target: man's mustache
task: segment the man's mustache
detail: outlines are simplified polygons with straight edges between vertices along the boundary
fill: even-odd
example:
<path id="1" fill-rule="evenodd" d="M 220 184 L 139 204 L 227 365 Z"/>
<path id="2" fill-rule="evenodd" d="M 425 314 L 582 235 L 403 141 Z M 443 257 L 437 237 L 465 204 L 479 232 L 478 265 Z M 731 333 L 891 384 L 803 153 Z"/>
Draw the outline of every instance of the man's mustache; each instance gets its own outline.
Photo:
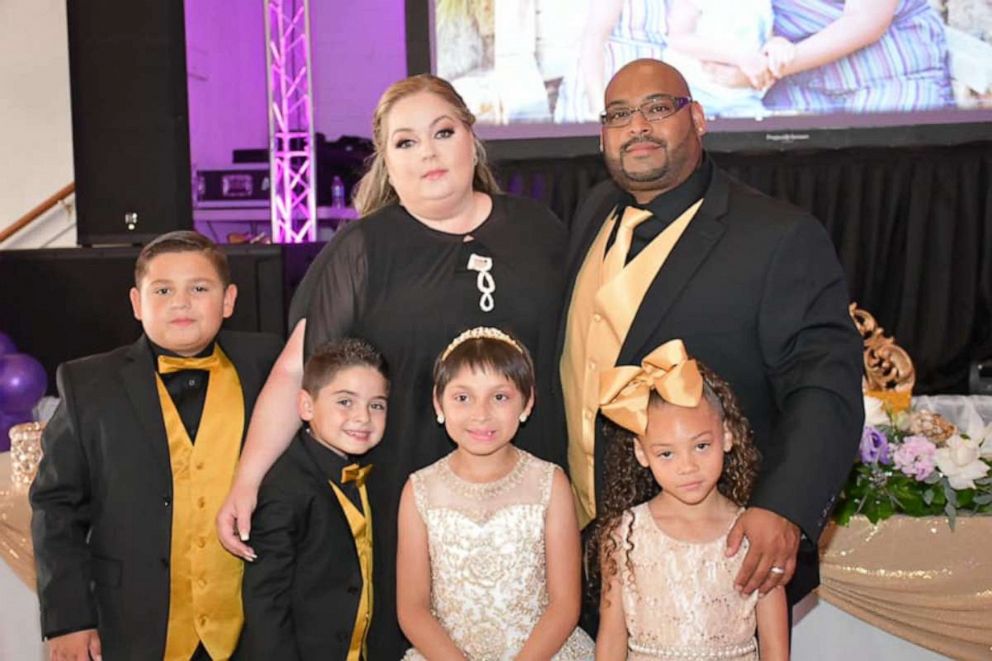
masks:
<path id="1" fill-rule="evenodd" d="M 666 147 L 666 143 L 664 141 L 650 137 L 644 136 L 640 137 L 634 138 L 624 143 L 621 147 L 621 151 L 626 152 L 631 146 L 642 143 L 652 143 L 662 148 Z"/>

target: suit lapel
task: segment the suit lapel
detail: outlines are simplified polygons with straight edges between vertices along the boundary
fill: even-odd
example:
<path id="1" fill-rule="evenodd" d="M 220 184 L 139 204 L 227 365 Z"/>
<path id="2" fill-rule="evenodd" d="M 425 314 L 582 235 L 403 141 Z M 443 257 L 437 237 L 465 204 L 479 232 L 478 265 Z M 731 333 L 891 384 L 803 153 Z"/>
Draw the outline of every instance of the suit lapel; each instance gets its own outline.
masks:
<path id="1" fill-rule="evenodd" d="M 226 331 L 221 331 L 217 339 L 221 347 L 236 368 L 241 385 L 244 402 L 245 419 L 244 424 L 244 431 L 247 432 L 248 421 L 250 420 L 254 405 L 262 384 L 262 378 L 268 375 L 259 375 L 257 368 L 257 361 L 253 360 L 251 355 L 252 347 L 245 345 L 236 334 Z"/>
<path id="2" fill-rule="evenodd" d="M 705 196 L 704 202 L 648 288 L 626 337 L 617 361 L 618 365 L 634 364 L 647 350 L 655 348 L 645 346 L 666 315 L 670 307 L 726 231 L 727 182 L 723 174 L 715 168 L 711 185 Z"/>
<path id="3" fill-rule="evenodd" d="M 161 407 L 154 380 L 154 369 L 149 348 L 143 336 L 128 349 L 120 375 L 135 416 L 139 421 L 144 433 L 142 435 L 148 444 L 151 454 L 160 465 L 171 481 L 171 464 Z"/>

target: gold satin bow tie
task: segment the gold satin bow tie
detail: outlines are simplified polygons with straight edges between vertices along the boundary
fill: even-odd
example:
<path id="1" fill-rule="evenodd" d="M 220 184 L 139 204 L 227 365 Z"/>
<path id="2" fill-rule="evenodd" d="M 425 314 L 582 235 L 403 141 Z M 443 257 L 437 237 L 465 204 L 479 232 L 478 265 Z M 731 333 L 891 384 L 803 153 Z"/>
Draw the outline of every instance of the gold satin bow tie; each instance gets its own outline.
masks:
<path id="1" fill-rule="evenodd" d="M 158 358 L 158 369 L 160 373 L 166 374 L 184 370 L 210 370 L 220 366 L 220 358 L 215 348 L 214 353 L 210 356 L 198 358 L 192 357 L 184 357 L 161 355 Z"/>
<path id="2" fill-rule="evenodd" d="M 364 486 L 367 476 L 372 469 L 372 465 L 360 466 L 356 463 L 345 466 L 342 470 L 341 479 L 342 483 L 355 482 L 358 487 Z"/>
<path id="3" fill-rule="evenodd" d="M 651 389 L 655 390 L 664 401 L 680 406 L 693 407 L 699 403 L 703 388 L 703 380 L 695 360 L 689 358 L 682 341 L 676 339 L 659 346 L 642 360 L 640 367 L 632 366 L 615 367 L 600 374 L 600 404 L 603 415 L 622 427 L 638 434 L 644 434 L 647 426 L 647 410 Z"/>

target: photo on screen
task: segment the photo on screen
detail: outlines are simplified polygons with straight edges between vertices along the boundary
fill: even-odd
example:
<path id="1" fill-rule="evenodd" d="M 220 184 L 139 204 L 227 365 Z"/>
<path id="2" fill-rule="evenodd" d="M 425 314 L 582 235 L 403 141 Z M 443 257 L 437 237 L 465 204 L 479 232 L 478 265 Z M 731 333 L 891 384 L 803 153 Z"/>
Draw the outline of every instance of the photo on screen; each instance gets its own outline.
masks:
<path id="1" fill-rule="evenodd" d="M 530 137 L 597 133 L 606 82 L 623 64 L 644 57 L 668 61 L 686 76 L 692 97 L 702 105 L 713 130 L 740 131 L 941 124 L 992 121 L 992 3 L 982 0 L 434 0 L 430 19 L 431 69 L 452 82 L 477 117 L 482 134 L 491 137 Z"/>

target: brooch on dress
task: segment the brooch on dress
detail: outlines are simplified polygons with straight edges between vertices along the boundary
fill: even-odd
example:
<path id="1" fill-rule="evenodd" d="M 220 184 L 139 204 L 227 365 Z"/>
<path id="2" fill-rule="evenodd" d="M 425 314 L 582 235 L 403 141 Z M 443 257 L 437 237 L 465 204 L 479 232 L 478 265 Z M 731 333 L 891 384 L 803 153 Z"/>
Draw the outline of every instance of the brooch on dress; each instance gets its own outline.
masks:
<path id="1" fill-rule="evenodd" d="M 481 310 L 485 312 L 491 312 L 494 308 L 494 301 L 495 283 L 491 273 L 493 262 L 492 258 L 478 255 L 472 252 L 468 260 L 467 268 L 477 272 L 477 287 L 481 294 L 479 304 Z"/>

